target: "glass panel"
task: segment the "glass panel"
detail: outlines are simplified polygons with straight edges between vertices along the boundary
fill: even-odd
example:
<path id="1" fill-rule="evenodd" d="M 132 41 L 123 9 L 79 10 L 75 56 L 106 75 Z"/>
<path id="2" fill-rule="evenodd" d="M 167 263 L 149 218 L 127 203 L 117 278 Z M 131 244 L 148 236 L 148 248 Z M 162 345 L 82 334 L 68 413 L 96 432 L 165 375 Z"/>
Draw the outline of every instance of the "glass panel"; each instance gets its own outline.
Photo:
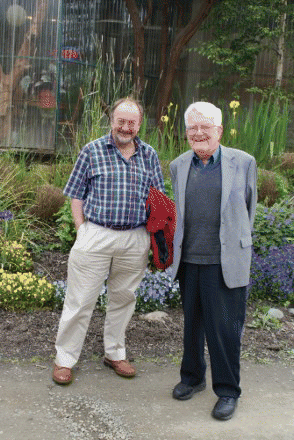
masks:
<path id="1" fill-rule="evenodd" d="M 8 0 L 1 0 L 0 13 L 0 146 L 18 149 L 27 149 L 45 152 L 50 152 L 54 150 L 58 85 L 57 53 L 58 29 L 60 4 L 60 0 Z"/>

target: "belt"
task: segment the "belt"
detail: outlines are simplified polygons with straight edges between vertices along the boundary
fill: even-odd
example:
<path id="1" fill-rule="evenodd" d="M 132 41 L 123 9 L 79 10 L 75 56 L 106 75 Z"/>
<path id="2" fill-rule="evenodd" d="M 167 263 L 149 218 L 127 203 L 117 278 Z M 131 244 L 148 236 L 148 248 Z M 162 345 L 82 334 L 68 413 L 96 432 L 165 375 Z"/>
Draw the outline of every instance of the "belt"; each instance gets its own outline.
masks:
<path id="1" fill-rule="evenodd" d="M 120 231 L 134 229 L 138 227 L 143 226 L 143 224 L 137 226 L 127 225 L 115 225 L 108 223 L 102 223 L 89 219 L 89 221 L 97 225 L 108 228 L 115 230 L 122 230 Z"/>

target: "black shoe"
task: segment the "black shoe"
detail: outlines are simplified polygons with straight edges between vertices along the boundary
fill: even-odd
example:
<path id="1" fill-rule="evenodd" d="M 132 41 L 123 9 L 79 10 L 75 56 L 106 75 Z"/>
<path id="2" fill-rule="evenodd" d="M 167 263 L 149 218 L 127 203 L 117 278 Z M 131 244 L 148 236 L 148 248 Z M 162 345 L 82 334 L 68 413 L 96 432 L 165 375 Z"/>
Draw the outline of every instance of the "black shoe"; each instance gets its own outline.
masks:
<path id="1" fill-rule="evenodd" d="M 181 382 L 176 385 L 173 390 L 173 394 L 172 394 L 175 399 L 182 400 L 187 400 L 191 398 L 194 394 L 203 390 L 206 388 L 206 382 L 204 379 L 204 381 L 197 385 L 193 386 L 188 385 Z"/>
<path id="2" fill-rule="evenodd" d="M 231 419 L 237 406 L 237 401 L 238 399 L 230 397 L 220 397 L 214 407 L 212 414 L 213 417 L 219 420 L 226 420 Z"/>

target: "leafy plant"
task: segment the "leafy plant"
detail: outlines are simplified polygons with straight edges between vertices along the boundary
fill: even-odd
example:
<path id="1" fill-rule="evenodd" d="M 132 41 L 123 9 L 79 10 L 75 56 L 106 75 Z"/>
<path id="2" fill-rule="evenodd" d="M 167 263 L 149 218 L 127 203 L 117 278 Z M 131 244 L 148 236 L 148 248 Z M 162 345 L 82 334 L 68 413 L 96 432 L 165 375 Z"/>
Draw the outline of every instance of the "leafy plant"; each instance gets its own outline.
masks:
<path id="1" fill-rule="evenodd" d="M 294 285 L 294 244 L 272 249 L 271 248 L 267 255 L 260 256 L 254 252 L 252 256 L 251 273 L 249 288 L 250 297 L 255 300 L 258 299 L 265 299 L 273 302 L 282 303 L 288 300 L 288 296 L 293 293 Z"/>
<path id="2" fill-rule="evenodd" d="M 282 327 L 282 324 L 279 319 L 273 317 L 268 313 L 270 309 L 270 307 L 269 306 L 265 306 L 259 307 L 257 306 L 253 314 L 253 319 L 251 323 L 250 322 L 250 327 L 255 328 L 270 329 L 278 329 Z"/>
<path id="3" fill-rule="evenodd" d="M 11 242 L 4 239 L 0 239 L 0 258 L 1 268 L 10 272 L 16 273 L 17 272 L 27 272 L 32 269 L 33 263 L 30 255 L 27 251 L 23 245 L 15 241 Z"/>
<path id="4" fill-rule="evenodd" d="M 273 59 L 279 55 L 277 48 L 280 36 L 284 35 L 285 41 L 284 48 L 288 50 L 287 55 L 293 56 L 293 28 L 291 24 L 293 19 L 293 6 L 292 2 L 265 0 L 244 0 L 240 2 L 233 0 L 223 0 L 222 2 L 218 2 L 211 12 L 209 19 L 204 21 L 202 28 L 205 33 L 203 39 L 198 39 L 195 48 L 189 50 L 196 51 L 205 58 L 203 62 L 210 63 L 207 70 L 211 72 L 208 78 L 200 84 L 201 88 L 214 88 L 214 98 L 218 94 L 226 98 L 231 81 L 233 96 L 237 97 L 244 85 L 248 87 L 248 83 L 254 85 L 253 77 L 258 55 L 265 50 L 271 53 Z M 281 17 L 283 13 L 287 13 L 286 30 L 281 23 Z"/>
<path id="5" fill-rule="evenodd" d="M 69 198 L 68 198 L 63 205 L 56 215 L 56 222 L 58 226 L 56 233 L 56 236 L 60 239 L 61 243 L 61 250 L 65 252 L 69 250 L 73 244 L 75 240 L 76 236 L 76 231 L 72 215 L 71 206 L 71 202 Z"/>
<path id="6" fill-rule="evenodd" d="M 288 183 L 286 178 L 280 174 L 276 172 L 262 169 L 258 168 L 258 178 L 257 182 L 258 196 L 258 200 L 263 202 L 266 206 L 272 206 L 276 202 L 284 198 L 288 195 Z"/>
<path id="7" fill-rule="evenodd" d="M 259 166 L 266 163 L 274 156 L 279 156 L 285 151 L 286 145 L 286 140 L 289 115 L 288 101 L 283 101 L 280 106 L 272 97 L 267 100 L 259 103 L 255 103 L 251 112 L 246 108 L 241 106 L 236 110 L 228 112 L 227 120 L 224 126 L 224 132 L 222 142 L 225 145 L 240 149 L 254 156 Z"/>
<path id="8" fill-rule="evenodd" d="M 30 272 L 21 274 L 20 272 L 14 274 L 9 273 L 2 269 L 0 269 L 0 308 L 7 310 L 25 310 L 42 308 L 47 307 L 53 307 L 55 300 L 55 287 L 44 278 L 39 277 Z"/>
<path id="9" fill-rule="evenodd" d="M 262 204 L 258 203 L 255 217 L 253 235 L 253 241 L 254 251 L 258 254 L 264 254 L 266 255 L 271 247 L 280 247 L 289 243 L 294 243 L 294 224 L 293 201 L 289 198 L 278 203 L 269 208 L 263 206 Z"/>
<path id="10" fill-rule="evenodd" d="M 172 183 L 170 178 L 168 178 L 164 180 L 164 182 L 166 194 L 170 199 L 174 200 L 174 196 L 172 187 Z"/>

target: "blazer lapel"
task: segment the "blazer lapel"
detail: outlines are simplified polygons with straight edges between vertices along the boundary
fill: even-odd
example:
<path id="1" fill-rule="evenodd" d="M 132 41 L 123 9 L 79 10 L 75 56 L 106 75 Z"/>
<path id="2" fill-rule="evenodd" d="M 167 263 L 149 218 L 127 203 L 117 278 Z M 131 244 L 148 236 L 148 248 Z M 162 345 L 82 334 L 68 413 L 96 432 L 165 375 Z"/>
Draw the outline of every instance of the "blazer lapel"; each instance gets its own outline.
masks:
<path id="1" fill-rule="evenodd" d="M 193 151 L 191 150 L 181 159 L 181 163 L 179 165 L 178 183 L 179 191 L 179 206 L 182 218 L 183 219 L 184 219 L 185 207 L 185 197 L 187 180 L 189 172 L 193 154 Z"/>
<path id="2" fill-rule="evenodd" d="M 222 185 L 221 208 L 221 212 L 222 214 L 228 201 L 229 197 L 232 187 L 234 177 L 236 172 L 236 168 L 235 157 L 234 152 L 221 145 L 221 161 L 222 181 Z"/>

